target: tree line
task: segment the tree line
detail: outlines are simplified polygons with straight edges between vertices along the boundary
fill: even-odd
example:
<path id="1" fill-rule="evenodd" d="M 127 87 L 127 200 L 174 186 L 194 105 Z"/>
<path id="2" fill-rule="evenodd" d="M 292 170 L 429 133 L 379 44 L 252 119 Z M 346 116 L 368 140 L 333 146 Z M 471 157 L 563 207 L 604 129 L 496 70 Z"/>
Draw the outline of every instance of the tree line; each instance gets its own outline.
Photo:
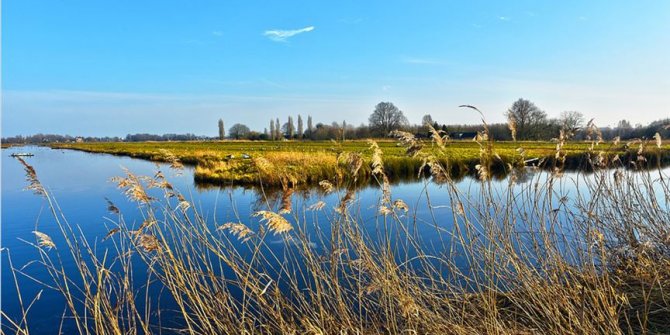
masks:
<path id="1" fill-rule="evenodd" d="M 46 134 L 39 133 L 34 135 L 24 136 L 21 135 L 9 137 L 3 137 L 1 142 L 11 144 L 21 144 L 25 143 L 30 144 L 53 143 L 84 142 L 134 142 L 157 141 L 184 141 L 211 140 L 216 139 L 206 136 L 200 136 L 188 133 L 186 134 L 174 134 L 174 133 L 158 135 L 145 133 L 129 134 L 124 137 L 120 137 L 116 136 L 112 137 L 74 136 L 68 135 Z"/>
<path id="2" fill-rule="evenodd" d="M 280 141 L 278 140 L 337 140 L 379 138 L 388 137 L 393 130 L 401 130 L 409 132 L 420 138 L 429 138 L 432 134 L 429 126 L 453 139 L 471 140 L 483 128 L 483 124 L 469 125 L 439 123 L 429 114 L 424 115 L 420 124 L 410 124 L 402 111 L 391 102 L 380 102 L 374 108 L 368 119 L 368 124 L 363 123 L 357 126 L 349 124 L 345 121 L 328 123 L 314 122 L 311 115 L 304 120 L 302 115 L 286 117 L 283 123 L 278 117 L 269 120 L 268 126 L 261 131 L 251 130 L 247 125 L 236 123 L 226 130 L 223 118 L 218 120 L 218 137 L 199 136 L 192 134 L 129 134 L 124 137 L 75 137 L 67 135 L 40 134 L 2 138 L 2 143 L 41 143 L 82 141 L 87 142 L 114 142 L 123 141 L 130 142 L 153 141 L 197 141 L 233 139 Z M 508 122 L 488 124 L 489 134 L 496 140 L 549 140 L 559 137 L 561 130 L 566 137 L 577 140 L 586 139 L 588 131 L 586 126 L 591 124 L 580 111 L 565 111 L 553 118 L 529 100 L 520 98 L 511 105 L 504 114 Z M 618 137 L 623 140 L 636 138 L 651 139 L 657 132 L 664 138 L 670 138 L 670 118 L 664 118 L 645 125 L 639 124 L 633 125 L 627 120 L 620 120 L 615 127 L 601 127 L 597 128 L 605 141 Z"/>
<path id="3" fill-rule="evenodd" d="M 279 117 L 269 120 L 269 128 L 265 128 L 263 132 L 253 131 L 246 125 L 237 123 L 230 128 L 226 137 L 223 120 L 219 119 L 219 139 L 278 140 L 335 140 L 377 138 L 388 137 L 393 130 L 401 130 L 409 132 L 420 138 L 427 138 L 431 136 L 430 126 L 453 139 L 471 139 L 483 128 L 482 124 L 466 125 L 439 123 L 429 114 L 424 115 L 420 124 L 410 124 L 402 111 L 391 102 L 380 102 L 375 107 L 366 124 L 350 125 L 346 121 L 314 124 L 311 116 L 307 116 L 306 128 L 304 127 L 302 115 L 297 115 L 297 127 L 292 116 L 288 116 L 285 123 L 281 123 Z M 490 135 L 497 140 L 549 140 L 559 137 L 562 130 L 565 137 L 577 140 L 585 139 L 588 135 L 587 125 L 592 124 L 592 120 L 588 122 L 583 114 L 577 111 L 564 111 L 554 118 L 550 118 L 547 113 L 528 100 L 521 98 L 512 104 L 504 114 L 508 122 L 488 124 Z M 605 141 L 617 137 L 621 139 L 642 138 L 651 138 L 657 133 L 666 138 L 670 137 L 670 117 L 644 125 L 639 124 L 632 126 L 629 120 L 620 120 L 616 127 L 597 127 Z"/>

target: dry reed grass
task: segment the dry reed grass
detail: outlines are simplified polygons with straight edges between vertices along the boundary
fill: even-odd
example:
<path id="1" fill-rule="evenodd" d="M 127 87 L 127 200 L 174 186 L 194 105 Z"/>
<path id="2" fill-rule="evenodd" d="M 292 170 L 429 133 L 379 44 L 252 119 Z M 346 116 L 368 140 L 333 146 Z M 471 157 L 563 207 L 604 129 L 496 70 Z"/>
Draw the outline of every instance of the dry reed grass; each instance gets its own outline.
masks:
<path id="1" fill-rule="evenodd" d="M 153 333 L 230 334 L 571 334 L 670 333 L 670 178 L 660 170 L 631 170 L 620 160 L 609 160 L 594 129 L 588 163 L 593 173 L 589 178 L 578 174 L 574 180 L 562 175 L 563 139 L 557 139 L 555 172 L 526 175 L 517 170 L 505 188 L 494 188 L 489 168 L 501 158 L 486 129 L 478 135 L 480 183 L 473 193 L 463 193 L 450 178 L 449 157 L 441 134 L 434 132 L 436 150 L 416 147 L 416 139 L 401 133 L 406 152 L 423 160 L 450 200 L 450 213 L 437 215 L 429 203 L 432 223 L 406 216 L 411 208 L 402 199 L 393 200 L 382 151 L 377 143 L 369 142 L 370 161 L 360 166 L 355 155 L 343 155 L 333 174 L 359 176 L 366 168 L 382 189 L 375 229 L 366 229 L 358 214 L 350 211 L 356 196 L 355 184 L 334 187 L 332 174 L 318 180 L 325 191 L 338 193 L 339 204 L 330 211 L 322 200 L 303 210 L 293 208 L 284 216 L 271 210 L 257 211 L 253 217 L 213 227 L 194 209 L 183 209 L 184 197 L 163 181 L 162 173 L 150 178 L 127 174 L 115 180 L 149 223 L 132 230 L 117 211 L 118 221 L 104 242 L 108 251 L 102 258 L 62 217 L 48 192 L 43 192 L 66 242 L 57 249 L 50 238 L 36 233 L 39 261 L 52 280 L 47 284 L 65 297 L 67 314 L 63 321 L 81 334 L 140 334 Z M 303 182 L 291 167 L 296 158 L 282 155 L 266 160 L 254 159 L 255 166 L 287 186 Z M 156 284 L 173 306 L 167 311 L 147 292 Z M 61 272 L 60 257 L 89 261 L 77 263 L 78 273 Z M 137 262 L 142 263 L 149 277 L 146 283 L 132 281 Z M 267 232 L 280 235 L 284 248 L 280 251 L 271 245 Z M 150 198 L 145 191 L 148 184 L 164 191 L 163 198 Z M 25 321 L 8 321 L 17 333 L 28 333 Z M 34 170 L 25 165 L 31 184 L 39 183 Z M 321 210 L 328 222 L 315 215 L 307 215 L 305 210 Z M 647 150 L 645 143 L 634 143 L 640 151 Z M 23 320 L 34 316 L 25 307 Z M 11 266 L 12 272 L 21 276 L 21 269 Z M 287 165 L 279 169 L 277 161 Z"/>

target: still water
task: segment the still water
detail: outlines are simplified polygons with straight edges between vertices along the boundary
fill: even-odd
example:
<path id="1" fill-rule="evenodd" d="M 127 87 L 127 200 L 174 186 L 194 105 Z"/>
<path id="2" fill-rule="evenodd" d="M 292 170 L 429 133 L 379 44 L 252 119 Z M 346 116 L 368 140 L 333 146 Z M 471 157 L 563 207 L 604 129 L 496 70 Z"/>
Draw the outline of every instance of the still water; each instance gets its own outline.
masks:
<path id="1" fill-rule="evenodd" d="M 18 152 L 29 152 L 35 156 L 23 158 L 34 167 L 41 182 L 56 201 L 64 216 L 72 226 L 79 227 L 88 241 L 100 251 L 106 248 L 103 238 L 113 226 L 114 216 L 108 210 L 107 198 L 119 208 L 129 226 L 138 226 L 143 220 L 135 203 L 128 200 L 110 179 L 124 174 L 124 167 L 138 175 L 152 176 L 159 170 L 163 171 L 168 181 L 192 203 L 209 224 L 217 226 L 227 222 L 243 222 L 249 226 L 258 225 L 258 219 L 251 216 L 258 210 L 278 211 L 281 206 L 281 193 L 238 187 L 208 187 L 194 184 L 192 167 L 187 167 L 181 172 L 170 169 L 167 165 L 124 157 L 36 147 L 2 149 L 2 214 L 1 218 L 2 270 L 1 293 L 2 311 L 15 321 L 21 317 L 18 294 L 9 263 L 10 255 L 13 266 L 37 280 L 44 280 L 46 275 L 40 265 L 30 262 L 38 258 L 38 251 L 29 243 L 35 243 L 35 236 L 32 232 L 36 230 L 50 235 L 57 247 L 66 244 L 56 225 L 44 198 L 24 189 L 27 185 L 24 168 L 11 154 Z M 452 223 L 450 198 L 444 187 L 427 181 L 392 184 L 393 199 L 403 199 L 410 209 L 401 219 L 411 222 L 426 243 L 430 244 L 432 238 L 438 238 L 433 227 L 437 225 L 447 229 Z M 24 275 L 18 275 L 17 279 L 24 305 L 39 295 L 28 315 L 30 332 L 34 334 L 51 334 L 57 332 L 65 306 L 60 294 L 47 288 Z M 351 211 L 356 213 L 358 223 L 371 231 L 379 228 L 380 216 L 377 211 L 382 194 L 380 187 L 365 187 L 357 191 Z M 321 199 L 330 208 L 336 207 L 342 196 L 341 192 L 325 195 L 315 190 L 297 191 L 291 195 L 294 211 L 299 213 Z M 456 184 L 457 191 L 474 196 L 481 191 L 481 185 L 476 179 L 466 178 Z M 314 214 L 313 220 L 328 222 L 328 210 Z M 575 190 L 575 183 L 568 183 L 559 190 L 568 195 Z M 279 236 L 268 242 L 279 249 L 285 246 Z M 509 181 L 501 180 L 492 182 L 493 188 L 505 188 Z M 74 269 L 74 265 L 65 261 L 65 270 Z M 3 330 L 9 330 L 3 322 Z"/>

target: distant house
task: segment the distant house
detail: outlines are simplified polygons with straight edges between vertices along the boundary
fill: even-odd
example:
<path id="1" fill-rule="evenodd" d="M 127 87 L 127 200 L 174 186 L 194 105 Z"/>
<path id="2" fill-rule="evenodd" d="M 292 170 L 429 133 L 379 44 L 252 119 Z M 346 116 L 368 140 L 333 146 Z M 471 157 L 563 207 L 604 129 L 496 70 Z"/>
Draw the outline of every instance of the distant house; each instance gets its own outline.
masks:
<path id="1" fill-rule="evenodd" d="M 451 139 L 462 140 L 471 140 L 475 138 L 477 136 L 477 132 L 453 132 L 448 134 Z"/>
<path id="2" fill-rule="evenodd" d="M 83 143 L 84 141 L 83 137 L 76 137 L 75 142 L 78 143 Z"/>

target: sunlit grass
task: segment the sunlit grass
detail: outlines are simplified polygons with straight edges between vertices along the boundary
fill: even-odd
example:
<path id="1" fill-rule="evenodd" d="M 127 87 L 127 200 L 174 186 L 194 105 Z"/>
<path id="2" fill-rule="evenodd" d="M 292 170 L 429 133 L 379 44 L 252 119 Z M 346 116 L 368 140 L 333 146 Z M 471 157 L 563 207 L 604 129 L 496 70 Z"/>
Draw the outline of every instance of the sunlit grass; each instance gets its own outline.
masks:
<path id="1" fill-rule="evenodd" d="M 265 185 L 280 186 L 317 183 L 321 180 L 341 181 L 344 176 L 338 175 L 335 167 L 343 153 L 358 153 L 368 166 L 372 157 L 366 141 L 292 141 L 274 142 L 252 141 L 219 141 L 215 142 L 152 142 L 130 143 L 77 143 L 53 144 L 52 148 L 66 148 L 90 152 L 114 154 L 159 161 L 169 161 L 172 155 L 184 163 L 196 165 L 195 179 L 199 181 L 224 184 L 256 184 L 262 181 Z M 495 142 L 495 156 L 492 162 L 491 173 L 501 177 L 510 173 L 508 166 L 517 167 L 529 164 L 539 164 L 545 166 L 553 166 L 557 142 Z M 481 162 L 480 145 L 474 141 L 448 141 L 439 146 L 425 140 L 421 144 L 423 153 L 439 156 L 442 161 L 449 160 L 453 178 L 476 173 L 475 167 Z M 588 155 L 602 155 L 608 159 L 616 156 L 625 161 L 635 160 L 641 142 L 617 143 L 602 143 L 597 150 L 590 150 L 591 142 L 566 142 L 560 149 L 566 160 L 565 169 L 584 169 L 583 162 Z M 424 163 L 421 157 L 407 157 L 405 148 L 394 141 L 377 142 L 383 154 L 386 174 L 392 179 L 417 178 Z M 653 162 L 670 163 L 670 144 L 665 143 L 660 150 L 652 144 L 647 145 L 643 154 Z M 362 169 L 361 180 L 369 176 L 369 169 Z"/>

